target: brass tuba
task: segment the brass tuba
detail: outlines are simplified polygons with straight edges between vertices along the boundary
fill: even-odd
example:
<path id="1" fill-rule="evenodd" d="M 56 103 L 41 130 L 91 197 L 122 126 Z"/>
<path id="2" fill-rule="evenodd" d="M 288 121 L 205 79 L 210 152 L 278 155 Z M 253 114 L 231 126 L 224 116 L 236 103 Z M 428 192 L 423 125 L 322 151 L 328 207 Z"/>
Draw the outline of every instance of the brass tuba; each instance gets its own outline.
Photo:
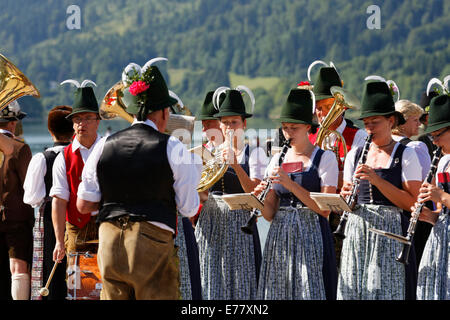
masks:
<path id="1" fill-rule="evenodd" d="M 336 136 L 336 139 L 342 143 L 344 152 L 344 160 L 347 154 L 347 149 L 345 140 L 343 136 L 338 132 L 334 130 L 329 129 L 332 124 L 343 114 L 345 110 L 349 109 L 353 109 L 358 110 L 360 107 L 360 103 L 359 99 L 348 91 L 338 86 L 332 86 L 330 90 L 335 100 L 330 110 L 327 115 L 320 124 L 320 127 L 317 136 L 316 140 L 316 144 L 321 148 L 325 150 L 330 150 L 334 152 L 339 162 L 339 150 L 335 147 L 330 147 L 329 140 L 332 134 Z"/>
<path id="2" fill-rule="evenodd" d="M 122 90 L 124 89 L 124 85 L 122 81 L 118 81 L 113 87 L 111 87 L 105 95 L 101 103 L 99 110 L 100 117 L 105 120 L 115 119 L 118 116 L 124 119 L 130 123 L 132 123 L 134 119 L 132 115 L 126 112 L 126 107 L 121 98 L 123 95 Z"/>
<path id="3" fill-rule="evenodd" d="M 9 104 L 23 96 L 33 96 L 39 99 L 40 95 L 38 90 L 24 74 L 11 62 L 4 56 L 0 53 L 0 111 L 7 107 Z M 4 153 L 0 150 L 0 168 L 3 164 L 4 160 Z"/>

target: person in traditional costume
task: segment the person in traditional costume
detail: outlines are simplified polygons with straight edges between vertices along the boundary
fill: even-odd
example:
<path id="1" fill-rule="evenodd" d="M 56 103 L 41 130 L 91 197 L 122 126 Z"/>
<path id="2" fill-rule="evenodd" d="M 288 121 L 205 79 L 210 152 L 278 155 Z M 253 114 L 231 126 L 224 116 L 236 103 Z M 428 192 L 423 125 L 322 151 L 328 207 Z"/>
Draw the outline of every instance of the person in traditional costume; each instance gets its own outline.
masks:
<path id="1" fill-rule="evenodd" d="M 312 91 L 297 88 L 291 90 L 281 112 L 280 119 L 284 137 L 290 140 L 290 148 L 285 155 L 275 154 L 266 170 L 273 184 L 264 202 L 263 217 L 271 222 L 266 241 L 258 287 L 258 299 L 285 300 L 332 300 L 336 300 L 337 268 L 333 240 L 330 227 L 327 219 L 330 212 L 321 210 L 308 194 L 312 192 L 336 193 L 338 174 L 338 166 L 335 154 L 331 151 L 325 151 L 314 145 L 308 140 L 308 133 L 313 125 L 314 100 Z"/>
<path id="2" fill-rule="evenodd" d="M 328 141 L 324 141 L 321 147 L 326 150 L 336 150 L 338 161 L 339 174 L 337 187 L 339 192 L 343 182 L 343 167 L 345 159 L 345 155 L 353 148 L 362 146 L 367 136 L 365 130 L 359 128 L 349 119 L 345 117 L 345 111 L 326 129 L 337 132 L 329 135 Z M 311 82 L 311 72 L 314 66 L 324 64 L 320 69 L 313 83 L 313 90 L 316 102 L 315 113 L 319 125 L 323 124 L 330 111 L 335 103 L 335 99 L 331 91 L 332 86 L 343 87 L 343 83 L 337 70 L 333 64 L 328 65 L 320 61 L 315 61 L 308 67 L 308 78 Z M 332 232 L 336 230 L 340 220 L 339 213 L 331 212 L 329 216 L 329 221 Z M 335 243 L 336 261 L 339 266 L 342 239 L 335 237 L 334 239 Z M 309 136 L 310 142 L 317 145 L 317 136 L 320 130 L 315 130 L 313 125 L 313 129 Z M 342 140 L 337 138 L 339 133 L 345 142 L 345 148 Z"/>
<path id="3" fill-rule="evenodd" d="M 127 112 L 134 116 L 133 125 L 100 140 L 83 170 L 83 180 L 79 187 L 77 208 L 84 214 L 99 209 L 99 237 L 98 264 L 103 282 L 101 300 L 121 300 L 180 299 L 180 290 L 179 259 L 174 243 L 177 227 L 177 211 L 185 217 L 191 217 L 196 214 L 199 206 L 199 198 L 196 189 L 200 178 L 201 160 L 195 154 L 189 153 L 184 145 L 175 137 L 164 134 L 169 118 L 169 108 L 178 103 L 177 99 L 171 97 L 165 81 L 158 67 L 150 64 L 141 69 L 135 66 L 134 71 L 124 75 L 125 86 L 123 100 L 127 108 Z"/>
<path id="4" fill-rule="evenodd" d="M 0 254 L 0 270 L 4 271 L 9 263 L 11 278 L 11 297 L 15 300 L 29 300 L 30 294 L 30 275 L 29 270 L 32 260 L 33 235 L 32 232 L 34 221 L 34 215 L 32 207 L 22 201 L 24 192 L 23 185 L 29 163 L 32 157 L 31 151 L 29 146 L 16 138 L 14 134 L 18 121 L 25 117 L 26 113 L 22 112 L 18 101 L 13 101 L 0 112 L 0 134 L 9 137 L 8 143 L 11 148 L 10 152 L 5 152 L 2 157 L 1 162 L 1 173 L 2 179 L 0 205 L 0 247 L 2 251 Z"/>
<path id="5" fill-rule="evenodd" d="M 254 109 L 253 95 L 247 87 L 239 86 L 234 89 L 219 87 L 213 95 L 213 102 L 218 112 L 213 116 L 220 120 L 220 125 L 225 141 L 219 148 L 225 162 L 229 164 L 228 168 L 223 177 L 209 189 L 208 200 L 204 203 L 195 228 L 195 234 L 199 248 L 202 286 L 202 292 L 204 299 L 213 300 L 243 300 L 256 298 L 257 282 L 261 258 L 261 247 L 257 228 L 255 223 L 252 236 L 241 231 L 242 226 L 246 224 L 252 213 L 248 210 L 231 210 L 223 199 L 222 195 L 249 192 L 262 180 L 267 163 L 267 157 L 263 149 L 258 147 L 251 150 L 249 145 L 245 143 L 244 133 L 247 123 L 246 119 L 253 115 L 246 112 L 246 105 L 244 101 L 243 94 L 247 93 Z"/>
<path id="6" fill-rule="evenodd" d="M 67 117 L 72 123 L 75 135 L 72 143 L 67 146 L 55 158 L 52 171 L 52 186 L 50 190 L 50 197 L 52 197 L 52 218 L 56 240 L 53 256 L 53 261 L 60 261 L 68 254 L 67 265 L 71 264 L 71 255 L 81 251 L 88 251 L 95 252 L 98 244 L 88 244 L 89 241 L 98 240 L 98 227 L 95 222 L 95 211 L 88 215 L 81 214 L 76 207 L 77 192 L 81 179 L 82 171 L 87 160 L 100 138 L 97 132 L 100 122 L 98 103 L 93 88 L 87 85 L 94 82 L 85 79 L 81 85 L 75 80 L 66 80 L 61 84 L 70 83 L 76 86 L 72 111 Z"/>
<path id="7" fill-rule="evenodd" d="M 352 149 L 346 157 L 344 171 L 344 185 L 341 192 L 342 197 L 350 197 L 354 178 L 361 179 L 357 193 L 357 205 L 348 216 L 342 250 L 339 273 L 337 299 L 342 300 L 396 300 L 415 299 L 415 290 L 417 271 L 414 253 L 412 249 L 407 265 L 399 263 L 395 259 L 403 246 L 398 242 L 369 231 L 369 228 L 383 230 L 396 234 L 405 234 L 409 221 L 409 212 L 417 197 L 422 179 L 419 160 L 414 150 L 395 141 L 391 133 L 392 128 L 405 122 L 402 114 L 396 111 L 391 89 L 386 81 L 372 80 L 366 83 L 361 104 L 361 113 L 359 119 L 363 120 L 366 131 L 372 136 L 365 164 L 358 164 L 362 153 L 362 147 Z"/>
<path id="8" fill-rule="evenodd" d="M 52 199 L 49 195 L 50 189 L 52 185 L 52 168 L 56 157 L 71 142 L 74 131 L 72 122 L 66 118 L 72 111 L 72 107 L 61 105 L 53 108 L 49 111 L 47 125 L 48 129 L 53 141 L 53 146 L 48 148 L 43 152 L 39 152 L 33 156 L 28 167 L 27 173 L 24 184 L 24 194 L 23 201 L 33 207 L 38 209 L 33 232 L 33 261 L 31 271 L 31 300 L 61 300 L 65 299 L 67 295 L 66 274 L 66 258 L 63 259 L 61 265 L 55 270 L 48 288 L 49 294 L 43 297 L 39 291 L 45 285 L 45 281 L 49 278 L 53 265 L 53 251 L 56 241 L 52 221 Z"/>
<path id="9" fill-rule="evenodd" d="M 428 134 L 436 146 L 442 148 L 443 155 L 439 162 L 435 178 L 432 183 L 424 183 L 420 189 L 419 202 L 434 201 L 437 205 L 437 209 L 432 211 L 424 205 L 418 219 L 434 225 L 426 243 L 418 271 L 417 299 L 422 300 L 450 300 L 450 273 L 449 269 L 450 247 L 450 220 L 449 216 L 450 198 L 450 115 L 450 91 L 444 87 L 446 91 L 434 97 L 430 102 L 429 115 L 429 123 L 424 134 Z"/>
<path id="10" fill-rule="evenodd" d="M 431 160 L 427 146 L 424 142 L 411 140 L 413 136 L 417 136 L 421 124 L 420 119 L 423 115 L 424 111 L 420 106 L 408 100 L 403 99 L 397 101 L 395 104 L 395 109 L 402 114 L 405 119 L 405 123 L 396 127 L 392 131 L 392 138 L 400 143 L 412 148 L 416 151 L 421 167 L 422 177 L 422 181 L 424 181 L 431 165 Z M 432 225 L 426 222 L 418 221 L 416 228 L 414 239 L 414 244 L 416 256 L 416 263 L 419 265 L 423 250 L 429 234 L 431 230 Z M 427 203 L 430 209 L 434 209 L 434 206 L 432 202 Z"/>

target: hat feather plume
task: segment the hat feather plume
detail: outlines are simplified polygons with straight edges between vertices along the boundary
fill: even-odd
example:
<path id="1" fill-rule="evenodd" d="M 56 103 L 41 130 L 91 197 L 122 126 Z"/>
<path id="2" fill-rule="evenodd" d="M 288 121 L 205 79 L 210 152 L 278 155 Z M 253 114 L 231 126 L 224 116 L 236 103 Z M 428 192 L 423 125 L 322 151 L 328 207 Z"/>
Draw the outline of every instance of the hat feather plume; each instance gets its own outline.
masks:
<path id="1" fill-rule="evenodd" d="M 173 91 L 169 90 L 169 95 L 173 98 L 174 98 L 178 101 L 178 105 L 179 104 L 181 109 L 185 108 L 184 107 L 184 105 L 182 101 L 179 97 L 179 96 L 174 93 Z"/>
<path id="2" fill-rule="evenodd" d="M 60 85 L 69 84 L 71 84 L 77 87 L 78 88 L 80 88 L 80 84 L 77 80 L 71 79 L 67 79 L 69 80 L 66 80 L 60 83 Z"/>
<path id="3" fill-rule="evenodd" d="M 230 90 L 230 88 L 225 86 L 221 86 L 216 89 L 213 94 L 212 100 L 214 108 L 218 111 L 220 111 L 220 95 L 228 90 Z"/>
<path id="4" fill-rule="evenodd" d="M 400 91 L 398 85 L 392 80 L 387 80 L 384 78 L 380 76 L 376 75 L 372 75 L 368 76 L 364 79 L 365 81 L 372 80 L 383 82 L 384 82 L 388 85 L 389 89 L 394 91 L 393 96 L 394 96 L 396 92 L 397 96 L 397 101 L 401 100 L 400 99 Z M 393 90 L 394 89 L 396 90 Z"/>
<path id="5" fill-rule="evenodd" d="M 155 58 L 154 58 L 145 63 L 143 67 L 142 68 L 142 73 L 145 73 L 148 68 L 155 63 L 159 61 L 168 61 L 168 59 L 164 57 L 157 57 Z"/>
<path id="6" fill-rule="evenodd" d="M 321 60 L 317 60 L 313 62 L 312 62 L 308 68 L 307 73 L 308 80 L 311 81 L 311 71 L 314 66 L 318 64 L 325 65 L 323 66 L 329 67 L 329 65 L 323 61 Z"/>
<path id="7" fill-rule="evenodd" d="M 245 92 L 249 95 L 251 103 L 252 103 L 251 114 L 255 113 L 254 112 L 255 104 L 255 99 L 254 95 L 251 90 L 247 87 L 243 85 L 239 85 L 234 89 L 241 92 Z"/>
<path id="8" fill-rule="evenodd" d="M 430 92 L 430 91 L 433 86 L 437 85 L 443 89 L 445 92 L 445 87 L 441 80 L 440 80 L 437 78 L 432 78 L 428 83 L 426 93 L 428 97 Z M 448 79 L 447 80 L 448 82 Z"/>

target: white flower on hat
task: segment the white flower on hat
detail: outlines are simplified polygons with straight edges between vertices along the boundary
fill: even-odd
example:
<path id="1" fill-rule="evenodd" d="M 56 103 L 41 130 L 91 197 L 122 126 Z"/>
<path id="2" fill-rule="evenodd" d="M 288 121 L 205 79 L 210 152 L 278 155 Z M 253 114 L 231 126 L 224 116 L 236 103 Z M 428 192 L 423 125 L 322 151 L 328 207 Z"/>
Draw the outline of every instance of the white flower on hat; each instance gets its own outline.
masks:
<path id="1" fill-rule="evenodd" d="M 19 115 L 21 111 L 19 103 L 15 100 L 16 101 L 12 101 L 7 107 L 2 110 L 2 112 L 1 116 L 4 118 L 11 117 L 15 117 Z"/>

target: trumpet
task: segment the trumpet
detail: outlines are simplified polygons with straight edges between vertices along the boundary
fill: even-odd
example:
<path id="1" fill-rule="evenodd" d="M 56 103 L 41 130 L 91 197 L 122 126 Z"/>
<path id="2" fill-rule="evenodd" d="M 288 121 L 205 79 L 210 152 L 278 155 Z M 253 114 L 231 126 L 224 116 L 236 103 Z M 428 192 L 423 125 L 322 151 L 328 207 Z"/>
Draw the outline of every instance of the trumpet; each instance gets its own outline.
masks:
<path id="1" fill-rule="evenodd" d="M 249 219 L 246 224 L 246 225 L 241 226 L 241 229 L 244 233 L 252 235 L 253 233 L 254 226 L 257 221 L 258 214 L 257 213 L 257 208 L 253 208 L 251 215 Z M 258 195 L 258 200 L 262 201 L 263 203 L 270 189 L 272 184 L 272 180 L 267 177 L 263 180 L 268 182 L 264 190 Z M 280 167 L 283 162 L 284 158 L 287 152 L 290 147 L 290 143 L 291 139 L 284 141 L 278 164 Z"/>
<path id="2" fill-rule="evenodd" d="M 320 124 L 319 130 L 317 134 L 316 143 L 322 150 L 330 150 L 335 153 L 339 164 L 339 150 L 335 147 L 330 147 L 328 143 L 331 135 L 335 135 L 338 141 L 342 142 L 344 153 L 344 160 L 347 154 L 347 147 L 344 136 L 337 131 L 329 129 L 332 124 L 348 109 L 358 110 L 360 107 L 359 99 L 348 91 L 338 86 L 333 86 L 329 89 L 335 100 L 327 115 Z"/>
<path id="3" fill-rule="evenodd" d="M 353 176 L 352 192 L 351 192 L 350 196 L 347 196 L 346 201 L 348 205 L 352 210 L 356 204 L 358 188 L 360 183 L 360 179 Z M 348 220 L 349 212 L 345 211 L 342 214 L 339 224 L 337 228 L 333 233 L 336 237 L 341 239 L 345 239 L 345 230 L 346 224 Z M 372 139 L 372 134 L 367 137 L 359 160 L 358 165 L 366 163 L 367 156 Z"/>
<path id="4" fill-rule="evenodd" d="M 409 255 L 414 236 L 417 226 L 418 219 L 423 207 L 424 207 L 425 203 L 421 202 L 411 214 L 406 236 L 402 236 L 398 235 L 385 231 L 380 230 L 373 228 L 369 228 L 368 230 L 375 233 L 379 234 L 403 243 L 403 248 L 396 260 L 406 265 L 408 264 Z M 442 151 L 441 146 L 434 151 L 434 153 L 430 169 L 427 175 L 425 180 L 427 183 L 431 183 L 436 172 L 439 161 L 442 155 Z"/>

